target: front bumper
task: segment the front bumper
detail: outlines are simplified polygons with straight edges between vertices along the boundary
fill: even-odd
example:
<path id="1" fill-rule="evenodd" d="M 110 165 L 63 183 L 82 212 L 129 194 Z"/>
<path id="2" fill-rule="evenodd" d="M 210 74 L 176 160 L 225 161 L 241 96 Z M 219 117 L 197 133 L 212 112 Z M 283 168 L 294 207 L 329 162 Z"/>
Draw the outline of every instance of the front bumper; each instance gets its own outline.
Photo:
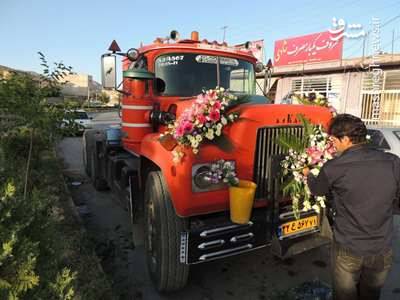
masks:
<path id="1" fill-rule="evenodd" d="M 218 259 L 239 254 L 267 246 L 268 239 L 266 209 L 257 209 L 253 211 L 252 217 L 249 223 L 244 225 L 235 224 L 230 221 L 229 212 L 219 213 L 210 215 L 190 218 L 190 230 L 181 233 L 180 256 L 180 262 L 187 264 L 195 264 Z"/>

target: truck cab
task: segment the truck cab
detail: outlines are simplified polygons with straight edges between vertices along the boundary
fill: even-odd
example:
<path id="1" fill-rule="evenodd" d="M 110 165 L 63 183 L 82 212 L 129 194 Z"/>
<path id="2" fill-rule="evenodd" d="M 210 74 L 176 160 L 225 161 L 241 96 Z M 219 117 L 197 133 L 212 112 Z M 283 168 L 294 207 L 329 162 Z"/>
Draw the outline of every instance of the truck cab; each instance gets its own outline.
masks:
<path id="1" fill-rule="evenodd" d="M 261 71 L 260 65 L 250 51 L 229 46 L 225 43 L 200 41 L 197 31 L 188 39 L 179 39 L 175 32 L 168 38 L 157 38 L 152 44 L 121 53 L 118 47 L 111 47 L 111 53 L 103 55 L 103 86 L 116 89 L 116 55 L 122 55 L 123 74 L 121 116 L 121 127 L 86 131 L 83 138 L 85 167 L 96 189 L 111 189 L 129 210 L 134 230 L 142 230 L 149 272 L 157 290 L 164 292 L 177 290 L 184 287 L 188 279 L 190 265 L 209 261 L 243 253 L 268 246 L 275 255 L 284 258 L 329 243 L 330 228 L 324 213 L 308 212 L 301 213 L 300 220 L 311 220 L 308 226 L 300 226 L 291 210 L 290 200 L 283 197 L 280 188 L 280 161 L 285 152 L 275 141 L 280 135 L 288 133 L 302 136 L 303 130 L 298 114 L 303 115 L 314 123 L 326 125 L 332 117 L 327 109 L 315 106 L 272 104 L 270 100 L 263 96 L 256 95 L 255 71 Z M 222 87 L 235 95 L 247 97 L 248 101 L 234 109 L 240 113 L 240 120 L 224 128 L 224 135 L 228 137 L 233 147 L 229 151 L 212 143 L 202 145 L 199 153 L 195 154 L 189 149 L 184 149 L 184 159 L 179 163 L 173 162 L 171 149 L 159 140 L 169 125 L 196 101 L 197 95 L 216 86 Z M 239 177 L 257 184 L 252 216 L 247 224 L 233 224 L 229 217 L 229 197 L 227 185 L 219 183 L 205 182 L 202 177 L 205 169 L 218 159 L 234 162 Z"/>

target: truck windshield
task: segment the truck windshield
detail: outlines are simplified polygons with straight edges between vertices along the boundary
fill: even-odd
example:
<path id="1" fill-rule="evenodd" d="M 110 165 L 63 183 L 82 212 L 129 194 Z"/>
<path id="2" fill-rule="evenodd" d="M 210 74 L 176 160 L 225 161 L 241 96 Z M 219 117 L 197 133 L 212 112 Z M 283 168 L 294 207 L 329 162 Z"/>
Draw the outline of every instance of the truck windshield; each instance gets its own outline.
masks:
<path id="1" fill-rule="evenodd" d="M 218 75 L 218 61 L 219 63 L 220 85 L 234 93 L 247 94 L 255 94 L 255 79 L 253 65 L 246 61 L 234 58 L 226 57 L 220 57 L 202 54 L 188 53 L 174 53 L 160 56 L 155 60 L 155 71 L 156 77 L 162 79 L 165 83 L 165 89 L 162 94 L 166 96 L 192 96 L 200 94 L 203 89 L 214 89 L 218 84 L 217 73 Z"/>

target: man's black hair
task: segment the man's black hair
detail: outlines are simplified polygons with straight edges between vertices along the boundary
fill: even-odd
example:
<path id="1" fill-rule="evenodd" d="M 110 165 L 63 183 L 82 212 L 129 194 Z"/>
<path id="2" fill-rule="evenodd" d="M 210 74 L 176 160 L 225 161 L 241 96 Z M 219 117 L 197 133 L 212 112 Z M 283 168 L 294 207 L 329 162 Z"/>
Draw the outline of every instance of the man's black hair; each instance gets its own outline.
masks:
<path id="1" fill-rule="evenodd" d="M 340 139 L 345 136 L 349 137 L 353 144 L 356 144 L 366 142 L 367 129 L 363 121 L 359 118 L 355 116 L 348 114 L 339 114 L 331 120 L 330 125 L 328 130 L 328 134 Z"/>

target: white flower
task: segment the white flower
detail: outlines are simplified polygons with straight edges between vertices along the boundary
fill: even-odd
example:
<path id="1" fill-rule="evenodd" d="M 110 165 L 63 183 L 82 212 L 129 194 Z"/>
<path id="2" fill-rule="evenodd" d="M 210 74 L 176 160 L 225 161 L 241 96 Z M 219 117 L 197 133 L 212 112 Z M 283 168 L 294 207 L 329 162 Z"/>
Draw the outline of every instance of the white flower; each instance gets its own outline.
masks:
<path id="1" fill-rule="evenodd" d="M 311 203 L 308 201 L 304 201 L 303 204 L 303 211 L 309 211 L 311 208 Z"/>
<path id="2" fill-rule="evenodd" d="M 176 150 L 173 150 L 172 153 L 173 159 L 173 163 L 176 164 L 180 163 L 182 159 L 182 158 L 184 155 L 184 153 Z"/>
<path id="3" fill-rule="evenodd" d="M 196 135 L 196 137 L 195 137 L 198 142 L 200 143 L 203 139 L 201 135 Z"/>
<path id="4" fill-rule="evenodd" d="M 326 207 L 325 202 L 326 201 L 322 200 L 319 202 L 321 207 L 324 208 Z"/>
<path id="5" fill-rule="evenodd" d="M 320 213 L 320 209 L 319 205 L 315 204 L 312 206 L 312 210 L 313 208 L 315 212 L 316 211 L 318 213 Z"/>
<path id="6" fill-rule="evenodd" d="M 208 129 L 208 130 L 205 136 L 206 136 L 207 139 L 212 140 L 214 139 L 214 131 L 212 129 Z"/>
<path id="7" fill-rule="evenodd" d="M 196 139 L 192 139 L 191 142 L 192 149 L 193 148 L 198 148 L 199 144 L 199 143 Z"/>
<path id="8" fill-rule="evenodd" d="M 320 171 L 318 168 L 314 168 L 310 170 L 310 174 L 311 173 L 315 176 L 319 176 L 317 175 L 321 172 Z"/>
<path id="9" fill-rule="evenodd" d="M 221 118 L 221 121 L 222 125 L 226 125 L 228 121 L 227 120 L 223 115 Z"/>

